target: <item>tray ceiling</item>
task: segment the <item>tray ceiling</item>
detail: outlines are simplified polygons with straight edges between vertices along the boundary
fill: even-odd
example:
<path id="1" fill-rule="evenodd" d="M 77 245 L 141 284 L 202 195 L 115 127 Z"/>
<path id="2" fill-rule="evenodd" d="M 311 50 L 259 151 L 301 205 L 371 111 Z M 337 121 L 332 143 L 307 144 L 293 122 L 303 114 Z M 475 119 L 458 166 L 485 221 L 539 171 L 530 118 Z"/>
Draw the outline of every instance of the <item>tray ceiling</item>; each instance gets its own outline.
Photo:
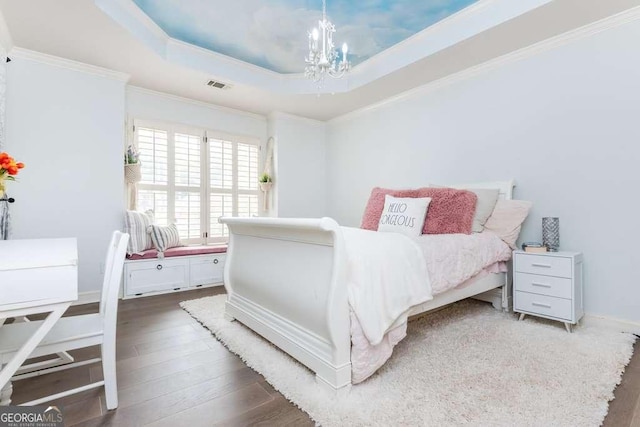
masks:
<path id="1" fill-rule="evenodd" d="M 319 96 L 316 86 L 299 74 L 281 74 L 171 38 L 131 0 L 30 0 L 26 1 L 0 0 L 0 25 L 4 15 L 8 38 L 0 34 L 11 57 L 19 57 L 18 47 L 31 51 L 37 60 L 60 61 L 56 56 L 130 75 L 130 85 L 217 105 L 264 115 L 278 111 L 321 120 L 327 120 L 412 92 L 419 87 L 436 89 L 446 82 L 466 78 L 461 76 L 487 72 L 486 64 L 505 64 L 523 59 L 523 51 L 539 53 L 577 39 L 572 30 L 579 29 L 579 34 L 592 34 L 631 19 L 627 13 L 640 5 L 640 0 L 481 0 L 354 67 L 348 79 L 327 80 L 324 92 L 335 93 Z M 210 79 L 232 84 L 231 90 L 217 90 L 206 85 Z M 559 43 L 552 38 L 565 33 Z"/>
<path id="2" fill-rule="evenodd" d="M 212 0 L 208 1 L 196 0 L 133 0 L 138 7 L 172 38 L 241 60 L 280 73 L 299 73 L 304 71 L 303 59 L 307 52 L 306 32 L 316 25 L 321 14 L 322 2 L 318 0 L 272 0 L 267 2 L 259 0 L 236 1 Z M 371 0 L 354 2 L 349 0 L 328 0 L 327 13 L 338 30 L 334 39 L 337 43 L 347 42 L 350 47 L 352 64 L 356 65 L 474 3 L 477 0 Z"/>

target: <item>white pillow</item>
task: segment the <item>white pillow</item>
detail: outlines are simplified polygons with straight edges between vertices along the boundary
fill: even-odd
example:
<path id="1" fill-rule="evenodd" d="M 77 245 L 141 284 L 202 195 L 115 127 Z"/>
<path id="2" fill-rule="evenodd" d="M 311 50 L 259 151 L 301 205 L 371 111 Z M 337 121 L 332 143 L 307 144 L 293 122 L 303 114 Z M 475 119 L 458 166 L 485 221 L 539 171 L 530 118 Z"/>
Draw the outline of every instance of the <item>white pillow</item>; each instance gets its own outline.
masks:
<path id="1" fill-rule="evenodd" d="M 513 249 L 517 249 L 516 242 L 521 231 L 522 223 L 525 221 L 532 206 L 532 202 L 520 200 L 498 200 L 493 212 L 484 225 L 484 230 L 494 233 L 499 237 Z"/>
<path id="2" fill-rule="evenodd" d="M 477 195 L 477 203 L 473 223 L 472 231 L 475 233 L 479 233 L 484 230 L 484 226 L 488 219 L 491 215 L 495 207 L 499 197 L 499 189 L 479 189 L 471 188 L 467 190 L 473 192 Z"/>
<path id="3" fill-rule="evenodd" d="M 378 231 L 385 232 L 394 232 L 404 234 L 410 237 L 417 237 L 421 235 L 425 221 L 428 207 L 432 199 L 430 198 L 397 198 L 390 195 L 386 195 L 384 208 L 378 224 Z"/>
<path id="4" fill-rule="evenodd" d="M 149 225 L 147 230 L 155 247 L 158 252 L 158 258 L 163 258 L 165 250 L 175 247 L 183 246 L 180 240 L 179 232 L 175 224 L 167 226 Z"/>
<path id="5" fill-rule="evenodd" d="M 154 214 L 153 210 L 148 210 L 144 212 L 133 211 L 127 210 L 125 213 L 125 232 L 130 235 L 127 250 L 128 255 L 139 253 L 144 251 L 153 247 L 153 243 L 150 236 L 147 232 L 147 228 L 154 223 Z"/>

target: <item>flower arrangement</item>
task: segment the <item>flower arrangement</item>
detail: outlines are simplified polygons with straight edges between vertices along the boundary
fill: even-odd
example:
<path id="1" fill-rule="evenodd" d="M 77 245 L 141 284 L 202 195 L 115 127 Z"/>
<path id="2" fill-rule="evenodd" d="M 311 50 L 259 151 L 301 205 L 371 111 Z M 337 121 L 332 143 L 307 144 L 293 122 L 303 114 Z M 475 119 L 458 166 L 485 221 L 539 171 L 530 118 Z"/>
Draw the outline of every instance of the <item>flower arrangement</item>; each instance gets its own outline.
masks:
<path id="1" fill-rule="evenodd" d="M 133 145 L 129 145 L 126 152 L 124 156 L 125 181 L 129 184 L 135 184 L 141 181 L 142 176 L 141 173 L 141 163 L 139 157 L 139 153 Z"/>
<path id="2" fill-rule="evenodd" d="M 136 164 L 140 163 L 139 162 L 139 154 L 135 147 L 131 145 L 129 145 L 124 159 L 125 165 Z"/>
<path id="3" fill-rule="evenodd" d="M 20 170 L 24 168 L 24 163 L 16 162 L 15 159 L 5 152 L 0 152 L 0 197 L 3 196 L 5 189 L 5 181 L 15 181 L 18 174 Z"/>

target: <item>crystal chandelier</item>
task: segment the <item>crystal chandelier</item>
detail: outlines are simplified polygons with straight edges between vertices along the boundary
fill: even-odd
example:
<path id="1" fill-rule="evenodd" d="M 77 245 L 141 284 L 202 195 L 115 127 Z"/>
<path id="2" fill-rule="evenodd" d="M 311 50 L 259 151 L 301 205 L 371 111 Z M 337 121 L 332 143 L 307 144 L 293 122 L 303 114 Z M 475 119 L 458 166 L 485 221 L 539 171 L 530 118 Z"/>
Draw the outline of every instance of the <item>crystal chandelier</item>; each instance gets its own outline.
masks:
<path id="1" fill-rule="evenodd" d="M 326 75 L 336 78 L 341 78 L 350 70 L 350 64 L 347 59 L 348 47 L 345 42 L 342 46 L 342 53 L 340 62 L 338 64 L 339 55 L 333 43 L 333 35 L 336 31 L 335 26 L 327 19 L 326 12 L 326 0 L 323 0 L 323 4 L 322 19 L 319 23 L 319 28 L 315 28 L 308 34 L 309 44 L 309 53 L 305 60 L 307 65 L 305 68 L 305 76 L 317 83 L 321 86 Z"/>

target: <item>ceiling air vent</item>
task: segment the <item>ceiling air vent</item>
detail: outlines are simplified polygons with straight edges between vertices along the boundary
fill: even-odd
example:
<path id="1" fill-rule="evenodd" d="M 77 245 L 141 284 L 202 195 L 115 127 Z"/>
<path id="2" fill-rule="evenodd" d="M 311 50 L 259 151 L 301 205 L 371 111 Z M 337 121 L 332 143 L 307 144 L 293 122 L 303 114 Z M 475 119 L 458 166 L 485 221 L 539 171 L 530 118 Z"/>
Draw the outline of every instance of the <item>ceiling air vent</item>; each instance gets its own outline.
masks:
<path id="1" fill-rule="evenodd" d="M 229 84 L 218 81 L 213 80 L 209 80 L 207 83 L 208 86 L 213 88 L 220 89 L 229 89 L 232 87 Z"/>

